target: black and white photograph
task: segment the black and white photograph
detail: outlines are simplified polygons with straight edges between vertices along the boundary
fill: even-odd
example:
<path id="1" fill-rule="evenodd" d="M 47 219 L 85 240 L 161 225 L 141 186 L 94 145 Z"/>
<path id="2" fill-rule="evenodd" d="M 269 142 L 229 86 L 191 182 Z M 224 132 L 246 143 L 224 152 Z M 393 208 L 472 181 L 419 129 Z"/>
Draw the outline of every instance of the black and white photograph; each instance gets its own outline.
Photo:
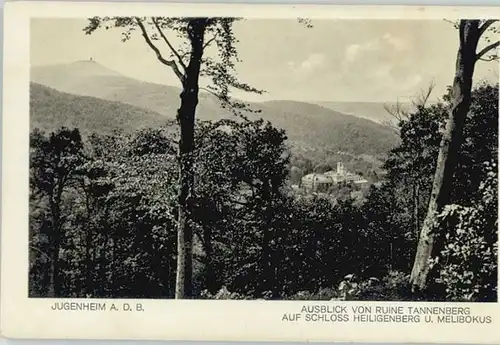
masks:
<path id="1" fill-rule="evenodd" d="M 63 18 L 30 18 L 29 137 L 29 298 L 69 298 L 338 301 L 497 302 L 498 182 L 498 55 L 500 21 L 483 19 L 339 19 L 293 18 L 96 16 Z"/>

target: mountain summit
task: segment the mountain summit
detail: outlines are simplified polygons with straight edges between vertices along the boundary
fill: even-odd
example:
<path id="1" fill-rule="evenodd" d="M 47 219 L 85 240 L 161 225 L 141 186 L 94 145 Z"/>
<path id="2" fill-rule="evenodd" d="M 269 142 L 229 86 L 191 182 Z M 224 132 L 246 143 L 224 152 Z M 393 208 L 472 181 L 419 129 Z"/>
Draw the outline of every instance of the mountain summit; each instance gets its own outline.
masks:
<path id="1" fill-rule="evenodd" d="M 77 95 L 94 97 L 128 104 L 148 109 L 171 117 L 175 116 L 179 101 L 180 88 L 140 81 L 123 75 L 91 59 L 71 63 L 31 67 L 31 82 L 47 86 L 59 91 Z"/>
<path id="2" fill-rule="evenodd" d="M 60 64 L 37 66 L 31 68 L 31 78 L 33 82 L 39 82 L 44 81 L 47 83 L 53 83 L 55 79 L 88 78 L 99 76 L 105 76 L 124 77 L 123 75 L 101 64 L 91 58 L 88 60 L 82 60 L 65 64 Z"/>

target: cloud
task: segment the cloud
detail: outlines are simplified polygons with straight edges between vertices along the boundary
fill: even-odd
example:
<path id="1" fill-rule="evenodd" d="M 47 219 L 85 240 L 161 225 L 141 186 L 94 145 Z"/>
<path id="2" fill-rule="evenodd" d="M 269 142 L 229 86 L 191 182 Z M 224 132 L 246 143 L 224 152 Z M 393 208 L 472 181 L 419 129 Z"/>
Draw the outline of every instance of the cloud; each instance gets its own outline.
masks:
<path id="1" fill-rule="evenodd" d="M 397 37 L 390 33 L 386 33 L 380 37 L 361 43 L 357 44 L 351 44 L 346 47 L 344 57 L 347 62 L 352 62 L 358 59 L 362 59 L 363 54 L 372 53 L 389 53 L 403 52 L 408 50 L 412 47 L 401 37 Z"/>
<path id="2" fill-rule="evenodd" d="M 301 74 L 308 73 L 312 72 L 325 64 L 326 60 L 326 55 L 318 53 L 313 53 L 308 56 L 305 60 L 299 62 L 291 61 L 286 62 L 287 67 Z"/>
<path id="3" fill-rule="evenodd" d="M 370 71 L 370 73 L 365 74 L 365 77 L 370 80 L 371 83 L 388 88 L 393 88 L 395 92 L 397 90 L 404 92 L 415 90 L 423 80 L 422 74 L 416 73 L 408 73 L 408 71 L 402 71 L 399 67 L 392 64 L 384 64 L 377 67 Z"/>
<path id="4" fill-rule="evenodd" d="M 324 54 L 320 54 L 316 53 L 315 54 L 311 54 L 308 58 L 301 63 L 300 66 L 303 70 L 313 70 L 323 65 L 326 59 Z"/>
<path id="5" fill-rule="evenodd" d="M 375 40 L 368 41 L 361 44 L 352 44 L 347 47 L 345 51 L 345 58 L 348 62 L 352 62 L 361 58 L 362 58 L 363 54 L 370 52 L 376 51 L 376 50 L 380 49 L 380 45 L 379 38 Z"/>
<path id="6" fill-rule="evenodd" d="M 341 72 L 343 81 L 347 84 L 364 89 L 368 86 L 374 93 L 382 95 L 385 94 L 405 94 L 418 88 L 423 79 L 421 75 L 415 71 L 414 66 L 416 58 L 412 51 L 412 47 L 409 41 L 400 34 L 391 32 L 383 32 L 376 37 L 360 42 L 354 42 L 346 47 L 343 54 L 344 59 L 341 65 Z"/>
<path id="7" fill-rule="evenodd" d="M 386 78 L 390 76 L 392 69 L 392 65 L 388 64 L 385 65 L 382 65 L 373 70 L 375 71 L 374 72 L 373 75 L 378 78 Z"/>
<path id="8" fill-rule="evenodd" d="M 360 50 L 361 46 L 358 44 L 354 44 L 350 45 L 346 48 L 345 55 L 346 60 L 350 61 L 354 61 L 357 58 L 359 50 Z"/>
<path id="9" fill-rule="evenodd" d="M 412 76 L 409 76 L 406 81 L 406 82 L 403 83 L 402 88 L 402 89 L 407 90 L 411 90 L 413 89 L 420 84 L 423 80 L 422 76 L 417 74 L 416 74 Z"/>
<path id="10" fill-rule="evenodd" d="M 382 40 L 394 48 L 394 50 L 400 51 L 409 50 L 410 48 L 410 44 L 409 46 L 408 42 L 401 38 L 395 36 L 390 33 L 386 33 L 382 36 Z"/>

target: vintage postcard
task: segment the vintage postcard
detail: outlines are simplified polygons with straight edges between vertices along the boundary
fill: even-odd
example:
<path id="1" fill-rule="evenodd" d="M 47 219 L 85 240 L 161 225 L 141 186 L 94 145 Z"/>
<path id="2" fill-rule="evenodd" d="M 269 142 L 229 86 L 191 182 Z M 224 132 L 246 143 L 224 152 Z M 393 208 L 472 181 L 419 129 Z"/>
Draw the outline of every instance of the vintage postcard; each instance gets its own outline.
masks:
<path id="1" fill-rule="evenodd" d="M 449 7 L 258 5 L 33 2 L 16 1 L 5 4 L 2 160 L 1 329 L 4 337 L 20 338 L 283 341 L 500 343 L 500 307 L 498 299 L 498 136 L 500 8 Z"/>

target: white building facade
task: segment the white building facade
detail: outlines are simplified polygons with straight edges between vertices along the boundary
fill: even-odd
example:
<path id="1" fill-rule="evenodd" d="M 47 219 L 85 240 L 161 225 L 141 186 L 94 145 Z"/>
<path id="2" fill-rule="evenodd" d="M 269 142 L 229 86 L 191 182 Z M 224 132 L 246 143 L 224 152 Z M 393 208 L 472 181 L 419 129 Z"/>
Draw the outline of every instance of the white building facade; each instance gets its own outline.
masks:
<path id="1" fill-rule="evenodd" d="M 361 176 L 357 174 L 351 173 L 345 170 L 342 162 L 337 162 L 337 169 L 320 174 L 321 173 L 313 173 L 303 176 L 301 180 L 301 185 L 302 189 L 308 192 L 326 192 L 331 187 L 340 185 L 344 184 L 348 185 L 352 184 L 357 185 L 363 185 L 369 182 Z"/>

